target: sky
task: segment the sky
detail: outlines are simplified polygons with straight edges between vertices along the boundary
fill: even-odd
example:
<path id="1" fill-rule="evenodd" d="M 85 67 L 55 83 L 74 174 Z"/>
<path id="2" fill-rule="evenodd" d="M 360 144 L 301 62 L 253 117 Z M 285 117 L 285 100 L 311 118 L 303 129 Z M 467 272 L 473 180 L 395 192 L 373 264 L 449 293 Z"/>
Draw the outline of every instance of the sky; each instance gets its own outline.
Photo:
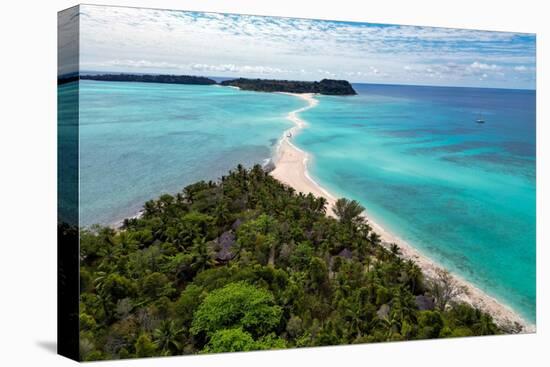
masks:
<path id="1" fill-rule="evenodd" d="M 536 38 L 534 34 L 348 22 L 244 15 L 192 12 L 150 9 L 81 5 L 78 16 L 80 25 L 80 70 L 85 71 L 99 71 L 141 73 L 162 73 L 230 77 L 249 77 L 303 80 L 319 80 L 323 78 L 344 79 L 354 82 L 400 84 L 460 86 L 535 89 Z"/>

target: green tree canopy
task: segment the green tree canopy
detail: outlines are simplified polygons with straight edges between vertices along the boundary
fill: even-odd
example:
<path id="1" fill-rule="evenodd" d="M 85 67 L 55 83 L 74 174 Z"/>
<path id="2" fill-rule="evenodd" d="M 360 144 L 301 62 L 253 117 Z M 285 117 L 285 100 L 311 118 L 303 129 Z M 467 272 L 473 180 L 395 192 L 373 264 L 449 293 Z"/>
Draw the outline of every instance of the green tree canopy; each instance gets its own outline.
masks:
<path id="1" fill-rule="evenodd" d="M 257 344 L 249 333 L 244 331 L 240 328 L 236 328 L 232 329 L 225 329 L 217 331 L 213 333 L 208 344 L 206 346 L 204 350 L 205 353 L 215 353 L 232 352 L 249 351 L 257 349 Z"/>
<path id="2" fill-rule="evenodd" d="M 244 282 L 231 283 L 220 289 L 214 291 L 207 296 L 194 314 L 191 331 L 194 334 L 205 333 L 210 336 L 217 331 L 223 329 L 239 327 L 255 336 L 264 335 L 273 330 L 279 324 L 282 312 L 281 307 L 274 304 L 273 296 L 269 291 L 254 286 Z"/>
<path id="3" fill-rule="evenodd" d="M 89 360 L 216 352 L 225 352 L 443 337 L 496 334 L 503 332 L 485 312 L 460 302 L 461 288 L 448 273 L 442 272 L 434 279 L 424 279 L 421 269 L 410 261 L 404 261 L 397 247 L 387 249 L 361 215 L 363 209 L 356 201 L 340 199 L 334 208 L 339 220 L 325 214 L 325 201 L 308 194 L 299 193 L 276 180 L 258 166 L 248 170 L 241 165 L 217 182 L 201 182 L 189 186 L 174 196 L 166 195 L 146 203 L 143 216 L 126 220 L 121 230 L 97 226 L 81 230 L 81 286 L 79 315 L 80 325 L 80 359 Z M 418 302 L 425 298 L 435 300 L 435 310 L 431 302 Z M 511 326 L 509 332 L 521 331 L 521 326 Z M 220 256 L 221 249 L 232 256 Z"/>
<path id="4" fill-rule="evenodd" d="M 339 219 L 342 223 L 348 224 L 357 223 L 358 219 L 361 214 L 365 209 L 355 200 L 350 200 L 343 198 L 339 198 L 336 202 L 334 206 L 334 213 Z"/>
<path id="5" fill-rule="evenodd" d="M 156 355 L 157 348 L 155 344 L 151 340 L 150 336 L 146 334 L 141 334 L 137 339 L 135 344 L 136 356 L 142 358 L 146 357 L 150 357 Z"/>

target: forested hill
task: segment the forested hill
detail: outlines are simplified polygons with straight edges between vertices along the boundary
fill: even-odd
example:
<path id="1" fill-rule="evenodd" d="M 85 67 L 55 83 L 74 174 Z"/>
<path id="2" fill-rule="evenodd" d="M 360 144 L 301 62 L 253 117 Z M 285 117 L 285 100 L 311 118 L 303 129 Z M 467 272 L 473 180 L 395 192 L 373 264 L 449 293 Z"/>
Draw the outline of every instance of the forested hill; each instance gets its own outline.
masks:
<path id="1" fill-rule="evenodd" d="M 81 229 L 80 357 L 85 360 L 256 350 L 495 334 L 500 332 L 488 314 L 456 301 L 450 295 L 460 294 L 460 290 L 446 272 L 433 281 L 427 281 L 415 263 L 401 259 L 397 246 L 387 250 L 381 244 L 378 236 L 360 214 L 363 208 L 356 202 L 340 199 L 335 209 L 338 219 L 326 216 L 326 200 L 298 193 L 266 174 L 259 165 L 248 171 L 240 166 L 217 182 L 199 182 L 186 187 L 181 193 L 145 203 L 142 218 L 126 220 L 120 230 L 104 227 Z"/>
<path id="2" fill-rule="evenodd" d="M 154 74 L 150 75 L 144 74 L 98 74 L 80 75 L 81 80 L 115 81 L 118 82 L 134 82 L 155 83 L 178 84 L 207 85 L 216 84 L 216 81 L 208 78 L 199 76 L 177 75 L 158 75 Z"/>
<path id="3" fill-rule="evenodd" d="M 327 95 L 353 95 L 357 94 L 349 82 L 344 80 L 340 80 L 324 79 L 319 82 L 296 81 L 261 79 L 252 79 L 240 78 L 238 79 L 222 81 L 221 85 L 238 87 L 244 90 L 271 92 L 304 93 L 315 93 Z"/>

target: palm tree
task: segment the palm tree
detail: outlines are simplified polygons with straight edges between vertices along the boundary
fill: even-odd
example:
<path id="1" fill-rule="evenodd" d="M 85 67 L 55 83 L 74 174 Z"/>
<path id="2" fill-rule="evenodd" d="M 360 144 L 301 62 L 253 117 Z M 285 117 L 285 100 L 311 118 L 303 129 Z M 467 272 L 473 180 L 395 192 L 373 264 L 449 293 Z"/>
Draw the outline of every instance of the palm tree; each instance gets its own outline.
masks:
<path id="1" fill-rule="evenodd" d="M 245 188 L 247 184 L 248 171 L 240 164 L 238 164 L 237 167 L 237 177 L 239 184 L 239 185 L 241 188 Z"/>
<path id="2" fill-rule="evenodd" d="M 193 254 L 193 261 L 191 266 L 195 272 L 200 272 L 214 265 L 213 254 L 208 242 L 205 237 L 200 237 L 202 238 L 197 238 L 193 241 L 193 245 L 191 251 L 192 256 Z"/>
<path id="3" fill-rule="evenodd" d="M 163 355 L 169 355 L 173 352 L 176 352 L 180 350 L 180 345 L 179 338 L 183 331 L 183 329 L 178 329 L 175 324 L 174 320 L 165 320 L 161 322 L 158 328 L 154 330 L 153 335 L 155 340 L 154 341 L 155 345 L 161 350 Z"/>
<path id="4" fill-rule="evenodd" d="M 406 270 L 409 286 L 410 284 L 411 291 L 414 295 L 417 290 L 418 286 L 422 284 L 422 280 L 423 274 L 421 270 L 412 260 L 408 260 L 406 264 Z"/>
<path id="5" fill-rule="evenodd" d="M 323 197 L 319 197 L 318 199 L 317 197 L 315 204 L 316 204 L 315 207 L 316 212 L 320 213 L 325 214 L 326 212 L 327 199 Z"/>
<path id="6" fill-rule="evenodd" d="M 396 324 L 396 319 L 389 316 L 381 318 L 376 318 L 373 324 L 376 327 L 380 330 L 383 336 L 383 341 L 391 341 L 392 338 L 395 332 L 397 332 L 399 325 Z"/>
<path id="7" fill-rule="evenodd" d="M 107 273 L 99 270 L 96 274 L 97 277 L 94 279 L 94 283 L 97 299 L 97 301 L 102 308 L 107 318 L 109 317 L 109 313 L 110 309 L 109 307 L 110 299 L 110 295 L 104 291 L 104 286 L 107 275 Z"/>
<path id="8" fill-rule="evenodd" d="M 357 300 L 353 300 L 345 310 L 344 313 L 346 319 L 349 323 L 350 327 L 349 330 L 356 339 L 362 338 L 365 327 L 369 326 L 369 321 L 368 314 L 365 312 L 366 310 L 363 304 Z"/>
<path id="9" fill-rule="evenodd" d="M 226 201 L 226 200 L 221 199 L 218 203 L 214 210 L 214 215 L 216 222 L 217 225 L 221 226 L 226 223 L 229 219 L 231 214 L 228 208 L 228 205 Z"/>
<path id="10" fill-rule="evenodd" d="M 393 243 L 390 246 L 390 251 L 391 253 L 394 257 L 398 257 L 399 256 L 401 252 L 399 246 L 397 244 Z"/>
<path id="11" fill-rule="evenodd" d="M 415 313 L 416 305 L 413 296 L 408 292 L 402 288 L 398 288 L 398 289 L 394 291 L 392 301 L 392 307 L 390 312 L 390 316 L 393 321 L 398 327 L 400 329 L 404 321 L 415 324 Z"/>
<path id="12" fill-rule="evenodd" d="M 495 324 L 494 324 L 491 316 L 485 313 L 482 313 L 479 318 L 479 321 L 473 325 L 473 329 L 476 331 L 476 335 L 491 335 L 496 334 L 498 333 L 498 329 Z"/>
<path id="13" fill-rule="evenodd" d="M 379 234 L 375 232 L 370 232 L 370 234 L 369 239 L 371 243 L 375 246 L 381 245 L 380 244 L 381 242 L 381 238 Z"/>
<path id="14" fill-rule="evenodd" d="M 340 222 L 347 224 L 357 224 L 359 217 L 364 210 L 364 208 L 360 203 L 355 200 L 350 200 L 343 198 L 339 198 L 336 202 L 334 206 L 334 211 L 335 215 L 339 218 Z"/>

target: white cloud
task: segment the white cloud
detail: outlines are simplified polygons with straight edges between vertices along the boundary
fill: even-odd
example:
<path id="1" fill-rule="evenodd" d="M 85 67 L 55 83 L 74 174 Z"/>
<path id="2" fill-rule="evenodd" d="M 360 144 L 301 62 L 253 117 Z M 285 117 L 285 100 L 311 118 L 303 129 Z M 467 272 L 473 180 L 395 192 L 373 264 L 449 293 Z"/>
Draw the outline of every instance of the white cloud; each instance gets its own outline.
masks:
<path id="1" fill-rule="evenodd" d="M 474 69 L 485 70 L 499 70 L 501 67 L 495 64 L 488 64 L 482 63 L 475 61 L 470 66 L 470 68 Z"/>
<path id="2" fill-rule="evenodd" d="M 528 70 L 528 68 L 522 65 L 518 66 L 516 66 L 515 65 L 514 70 L 520 72 L 524 72 Z"/>
<path id="3" fill-rule="evenodd" d="M 140 68 L 153 69 L 181 69 L 182 65 L 162 61 L 158 62 L 146 60 L 134 60 L 128 59 L 122 60 L 116 59 L 114 60 L 108 60 L 103 62 L 98 66 L 111 67 L 120 67 L 135 68 L 142 69 Z M 82 63 L 85 65 L 87 63 Z"/>
<path id="4" fill-rule="evenodd" d="M 252 74 L 278 74 L 288 72 L 288 70 L 266 66 L 237 65 L 233 64 L 220 64 L 216 65 L 202 64 L 194 64 L 190 67 L 192 70 L 204 72 L 221 72 Z"/>
<path id="5" fill-rule="evenodd" d="M 317 73 L 323 77 L 333 78 L 337 77 L 337 74 L 327 70 L 321 69 L 317 69 Z"/>
<path id="6" fill-rule="evenodd" d="M 425 78 L 437 77 L 455 84 L 469 84 L 485 72 L 489 78 L 510 68 L 524 68 L 534 73 L 534 42 L 519 42 L 529 36 L 515 33 L 411 26 L 378 26 L 360 23 L 350 23 L 286 18 L 199 13 L 148 9 L 83 5 L 81 9 L 81 65 L 89 70 L 123 71 L 127 69 L 138 69 L 150 72 L 176 71 L 235 76 L 271 76 L 276 78 L 317 79 L 324 77 L 347 77 L 355 81 L 378 81 L 398 83 L 404 80 L 421 84 Z"/>

